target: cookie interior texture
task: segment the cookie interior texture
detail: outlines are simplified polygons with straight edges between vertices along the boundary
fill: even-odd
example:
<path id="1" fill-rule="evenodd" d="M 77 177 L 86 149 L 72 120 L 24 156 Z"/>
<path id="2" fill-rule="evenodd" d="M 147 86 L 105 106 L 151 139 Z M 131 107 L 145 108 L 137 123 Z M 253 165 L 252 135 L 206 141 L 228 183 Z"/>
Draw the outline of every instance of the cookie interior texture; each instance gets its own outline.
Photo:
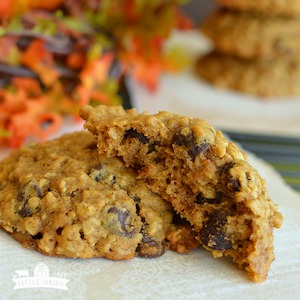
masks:
<path id="1" fill-rule="evenodd" d="M 94 134 L 98 141 L 98 148 L 100 155 L 122 158 L 126 164 L 138 170 L 138 176 L 146 182 L 150 190 L 158 194 L 172 204 L 174 208 L 182 217 L 187 219 L 194 227 L 204 248 L 210 251 L 214 257 L 230 256 L 239 267 L 246 270 L 253 281 L 260 282 L 265 280 L 272 261 L 274 260 L 273 237 L 273 227 L 280 228 L 282 221 L 282 217 L 266 191 L 265 182 L 254 168 L 249 165 L 246 155 L 233 143 L 224 138 L 221 132 L 216 130 L 203 120 L 190 118 L 166 112 L 161 112 L 155 115 L 139 114 L 134 109 L 125 111 L 122 107 L 109 107 L 101 105 L 97 107 L 85 106 L 81 109 L 80 115 L 86 120 L 85 127 Z"/>
<path id="2" fill-rule="evenodd" d="M 65 135 L 58 139 L 20 149 L 15 151 L 0 163 L 0 226 L 25 246 L 35 249 L 47 255 L 84 258 L 97 257 L 104 257 L 117 260 L 124 259 L 129 259 L 135 256 L 150 257 L 156 257 L 162 255 L 168 247 L 181 253 L 185 253 L 199 245 L 192 228 L 188 223 L 173 221 L 179 219 L 170 205 L 155 193 L 151 192 L 142 180 L 138 180 L 136 171 L 131 168 L 127 168 L 120 159 L 98 155 L 95 138 L 89 133 L 84 131 L 76 133 Z"/>

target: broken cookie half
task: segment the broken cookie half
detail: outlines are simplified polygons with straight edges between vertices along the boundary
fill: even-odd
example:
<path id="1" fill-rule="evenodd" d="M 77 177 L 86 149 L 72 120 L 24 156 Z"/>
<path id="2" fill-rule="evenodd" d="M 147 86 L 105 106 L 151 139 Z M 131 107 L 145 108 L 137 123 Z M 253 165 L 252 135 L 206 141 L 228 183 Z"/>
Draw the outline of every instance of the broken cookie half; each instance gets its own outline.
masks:
<path id="1" fill-rule="evenodd" d="M 102 105 L 96 107 L 84 106 L 80 112 L 82 118 L 86 120 L 85 126 L 98 140 L 98 152 L 112 158 L 116 156 L 122 158 L 126 165 L 137 169 L 139 178 L 146 182 L 149 189 L 168 201 L 178 213 L 192 224 L 203 247 L 210 251 L 214 257 L 229 256 L 237 263 L 238 267 L 245 269 L 253 281 L 260 282 L 265 280 L 271 264 L 274 259 L 273 234 L 273 228 L 280 228 L 283 219 L 276 206 L 271 200 L 266 189 L 265 182 L 254 168 L 248 163 L 246 155 L 239 149 L 237 145 L 229 141 L 218 131 L 201 119 L 186 117 L 166 112 L 160 112 L 154 115 L 149 115 L 145 113 L 139 114 L 133 109 L 125 110 L 121 107 L 109 107 Z"/>

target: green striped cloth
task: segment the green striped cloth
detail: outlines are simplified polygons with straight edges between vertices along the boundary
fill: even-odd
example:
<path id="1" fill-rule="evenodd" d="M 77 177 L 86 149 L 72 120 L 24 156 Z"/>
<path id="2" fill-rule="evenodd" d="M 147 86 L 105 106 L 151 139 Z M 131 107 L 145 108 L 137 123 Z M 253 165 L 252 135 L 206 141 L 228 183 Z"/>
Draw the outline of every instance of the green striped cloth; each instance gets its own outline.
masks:
<path id="1" fill-rule="evenodd" d="M 273 166 L 282 176 L 287 184 L 300 193 L 300 138 L 295 138 L 278 136 L 262 135 L 243 133 L 228 131 L 222 131 L 226 134 L 234 141 L 238 142 L 245 149 L 255 154 Z"/>

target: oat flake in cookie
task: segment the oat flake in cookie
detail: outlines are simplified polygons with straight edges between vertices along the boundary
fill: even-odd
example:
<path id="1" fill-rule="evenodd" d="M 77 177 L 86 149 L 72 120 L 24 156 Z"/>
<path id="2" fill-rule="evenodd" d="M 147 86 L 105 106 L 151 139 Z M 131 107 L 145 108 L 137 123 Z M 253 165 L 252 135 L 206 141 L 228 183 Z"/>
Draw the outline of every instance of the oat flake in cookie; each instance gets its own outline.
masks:
<path id="1" fill-rule="evenodd" d="M 274 257 L 273 238 L 273 227 L 280 228 L 282 221 L 282 217 L 266 191 L 265 183 L 256 170 L 250 166 L 244 153 L 233 143 L 225 139 L 221 132 L 217 131 L 204 121 L 198 118 L 194 119 L 165 112 L 161 112 L 155 115 L 139 114 L 134 110 L 125 110 L 121 107 L 109 107 L 100 105 L 94 108 L 85 105 L 81 110 L 81 115 L 86 121 L 85 127 L 97 137 L 99 153 L 111 157 L 120 156 L 128 166 L 132 166 L 138 170 L 140 178 L 147 182 L 149 189 L 158 194 L 171 203 L 176 211 L 193 225 L 204 248 L 210 251 L 214 257 L 230 256 L 240 268 L 245 268 L 252 280 L 258 282 L 264 281 Z"/>
<path id="2" fill-rule="evenodd" d="M 122 259 L 129 259 L 135 256 L 152 257 L 160 256 L 169 248 L 176 251 L 185 253 L 198 245 L 191 227 L 187 224 L 178 224 L 173 222 L 174 212 L 171 205 L 149 190 L 144 182 L 136 179 L 136 171 L 130 168 L 126 168 L 119 158 L 99 157 L 94 137 L 89 132 L 79 132 L 66 135 L 58 139 L 16 150 L 8 157 L 0 163 L 0 226 L 25 246 L 52 256 L 59 256 L 87 258 L 94 257 L 104 257 L 117 260 Z"/>

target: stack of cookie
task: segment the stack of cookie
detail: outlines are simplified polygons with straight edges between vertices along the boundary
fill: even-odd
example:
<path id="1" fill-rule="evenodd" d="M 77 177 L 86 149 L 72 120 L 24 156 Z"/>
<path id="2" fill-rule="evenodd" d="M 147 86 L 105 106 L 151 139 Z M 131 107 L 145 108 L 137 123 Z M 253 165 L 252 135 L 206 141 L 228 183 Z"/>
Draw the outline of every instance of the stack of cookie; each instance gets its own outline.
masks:
<path id="1" fill-rule="evenodd" d="M 219 7 L 202 23 L 201 31 L 213 42 L 215 49 L 197 61 L 196 72 L 200 77 L 221 88 L 231 89 L 265 98 L 285 97 L 300 94 L 300 65 L 299 61 L 300 49 L 300 1 L 283 1 L 263 0 L 258 2 L 247 0 L 217 0 Z"/>

